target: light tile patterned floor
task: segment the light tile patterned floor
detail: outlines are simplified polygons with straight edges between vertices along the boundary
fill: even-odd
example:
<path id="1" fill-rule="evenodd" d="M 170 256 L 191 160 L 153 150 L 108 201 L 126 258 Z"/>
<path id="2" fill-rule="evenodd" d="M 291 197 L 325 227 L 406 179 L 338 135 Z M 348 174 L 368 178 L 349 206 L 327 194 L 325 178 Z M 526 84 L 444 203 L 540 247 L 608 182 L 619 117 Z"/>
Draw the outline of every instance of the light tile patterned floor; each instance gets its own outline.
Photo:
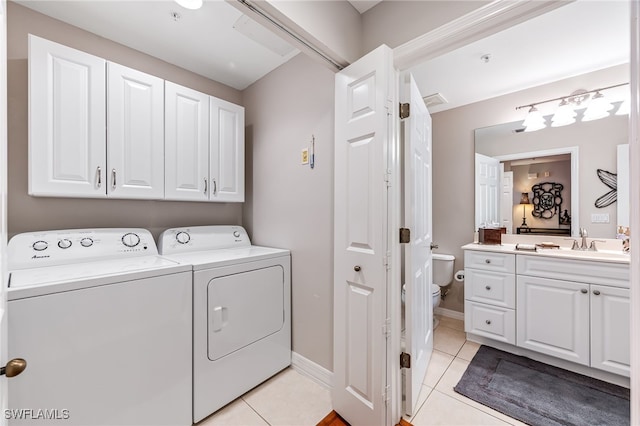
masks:
<path id="1" fill-rule="evenodd" d="M 419 398 L 417 414 L 405 418 L 415 426 L 446 425 L 478 426 L 483 425 L 522 425 L 524 424 L 454 392 L 453 388 L 459 380 L 478 349 L 480 345 L 466 340 L 462 321 L 441 316 L 440 322 L 434 333 L 434 349 Z M 197 426 L 294 426 L 315 425 L 332 410 L 331 403 L 330 390 L 294 370 L 289 368 L 202 421 Z"/>

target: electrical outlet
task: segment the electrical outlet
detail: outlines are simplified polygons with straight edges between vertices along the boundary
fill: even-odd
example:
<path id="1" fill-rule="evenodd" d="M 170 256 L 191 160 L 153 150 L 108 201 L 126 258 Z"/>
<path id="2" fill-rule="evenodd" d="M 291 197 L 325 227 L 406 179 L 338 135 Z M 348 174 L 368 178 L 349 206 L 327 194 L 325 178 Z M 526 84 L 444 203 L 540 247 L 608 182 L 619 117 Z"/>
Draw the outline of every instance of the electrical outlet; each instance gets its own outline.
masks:
<path id="1" fill-rule="evenodd" d="M 309 152 L 308 148 L 306 148 L 302 150 L 301 155 L 301 164 L 304 165 L 308 164 L 309 162 Z"/>
<path id="2" fill-rule="evenodd" d="M 591 223 L 610 223 L 609 217 L 609 213 L 592 213 L 591 216 Z"/>

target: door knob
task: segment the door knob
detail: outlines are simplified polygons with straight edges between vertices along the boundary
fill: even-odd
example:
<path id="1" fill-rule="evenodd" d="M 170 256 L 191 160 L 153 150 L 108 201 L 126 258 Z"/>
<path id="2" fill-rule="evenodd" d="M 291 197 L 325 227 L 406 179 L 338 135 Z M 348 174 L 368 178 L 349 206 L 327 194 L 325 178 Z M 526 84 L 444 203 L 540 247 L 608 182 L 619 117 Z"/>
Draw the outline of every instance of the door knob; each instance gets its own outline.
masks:
<path id="1" fill-rule="evenodd" d="M 27 363 L 24 359 L 19 358 L 15 358 L 7 362 L 6 366 L 0 368 L 0 375 L 5 375 L 10 378 L 18 375 L 22 373 L 26 369 Z"/>
<path id="2" fill-rule="evenodd" d="M 354 271 L 358 272 L 361 271 L 361 267 L 357 265 L 355 266 L 354 267 Z"/>
<path id="3" fill-rule="evenodd" d="M 433 243 L 432 241 L 430 245 L 431 250 L 436 249 L 440 248 L 439 247 L 438 245 Z"/>

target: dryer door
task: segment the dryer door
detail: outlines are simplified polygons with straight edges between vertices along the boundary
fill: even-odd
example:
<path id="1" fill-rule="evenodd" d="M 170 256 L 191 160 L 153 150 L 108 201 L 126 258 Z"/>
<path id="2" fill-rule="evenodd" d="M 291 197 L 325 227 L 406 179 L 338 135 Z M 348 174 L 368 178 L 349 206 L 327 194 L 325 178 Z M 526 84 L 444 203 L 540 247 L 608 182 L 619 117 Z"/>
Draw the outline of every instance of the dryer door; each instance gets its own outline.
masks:
<path id="1" fill-rule="evenodd" d="M 284 271 L 281 265 L 275 265 L 269 267 L 218 277 L 209 281 L 207 288 L 207 313 L 208 357 L 212 362 L 216 360 L 279 331 L 283 327 L 285 318 L 284 307 Z"/>

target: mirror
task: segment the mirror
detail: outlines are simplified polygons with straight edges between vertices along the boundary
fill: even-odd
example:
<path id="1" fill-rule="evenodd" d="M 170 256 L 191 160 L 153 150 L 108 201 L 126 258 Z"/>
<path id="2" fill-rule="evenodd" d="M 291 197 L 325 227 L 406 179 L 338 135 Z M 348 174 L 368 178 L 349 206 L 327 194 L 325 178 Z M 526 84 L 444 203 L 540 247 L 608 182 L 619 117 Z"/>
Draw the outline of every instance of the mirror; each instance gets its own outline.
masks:
<path id="1" fill-rule="evenodd" d="M 502 207 L 499 214 L 501 226 L 507 227 L 507 232 L 548 235 L 578 235 L 580 226 L 586 228 L 591 238 L 615 238 L 618 223 L 617 194 L 618 146 L 628 143 L 628 115 L 615 115 L 620 103 L 616 102 L 610 116 L 599 120 L 584 122 L 579 120 L 583 111 L 579 110 L 576 123 L 561 127 L 549 127 L 533 132 L 524 132 L 521 120 L 475 130 L 475 153 L 498 160 L 500 170 L 504 171 L 500 178 L 498 204 L 502 201 Z M 521 204 L 522 193 L 527 193 L 530 204 Z M 476 228 L 482 216 L 476 212 Z M 479 177 L 476 169 L 476 186 Z M 622 181 L 620 187 L 626 187 Z"/>

